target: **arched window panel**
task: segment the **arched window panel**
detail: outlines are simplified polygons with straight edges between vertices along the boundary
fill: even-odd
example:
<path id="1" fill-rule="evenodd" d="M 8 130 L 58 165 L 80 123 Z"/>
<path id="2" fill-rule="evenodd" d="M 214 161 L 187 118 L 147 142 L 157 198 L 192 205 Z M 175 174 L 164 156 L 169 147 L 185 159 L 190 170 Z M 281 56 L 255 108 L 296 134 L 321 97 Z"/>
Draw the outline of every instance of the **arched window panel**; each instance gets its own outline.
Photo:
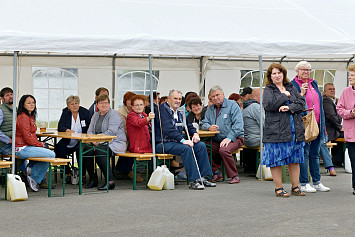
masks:
<path id="1" fill-rule="evenodd" d="M 259 88 L 260 86 L 260 74 L 259 70 L 241 70 L 241 74 L 240 93 L 242 92 L 243 88 L 248 87 L 255 88 Z M 265 79 L 263 82 L 263 89 L 265 86 Z M 266 71 L 264 71 L 264 79 L 265 77 Z"/>
<path id="2" fill-rule="evenodd" d="M 141 70 L 117 70 L 117 97 L 116 95 L 118 107 L 121 107 L 123 104 L 123 96 L 126 92 L 130 91 L 137 94 L 150 95 L 150 76 L 149 71 Z M 153 91 L 157 90 L 159 82 L 159 71 L 154 70 L 156 71 L 152 71 L 153 75 L 152 74 L 153 80 Z"/>
<path id="3" fill-rule="evenodd" d="M 67 106 L 65 100 L 69 95 L 77 95 L 78 87 L 78 68 L 60 68 L 38 67 L 32 67 L 33 87 L 33 94 L 36 99 L 37 103 L 37 110 L 38 114 L 36 123 L 43 122 L 47 122 L 49 128 L 56 128 L 63 108 Z"/>
<path id="4" fill-rule="evenodd" d="M 317 69 L 311 71 L 310 77 L 317 81 L 319 89 L 322 92 L 324 89 L 324 85 L 328 83 L 334 83 L 335 76 L 336 70 L 317 70 Z"/>

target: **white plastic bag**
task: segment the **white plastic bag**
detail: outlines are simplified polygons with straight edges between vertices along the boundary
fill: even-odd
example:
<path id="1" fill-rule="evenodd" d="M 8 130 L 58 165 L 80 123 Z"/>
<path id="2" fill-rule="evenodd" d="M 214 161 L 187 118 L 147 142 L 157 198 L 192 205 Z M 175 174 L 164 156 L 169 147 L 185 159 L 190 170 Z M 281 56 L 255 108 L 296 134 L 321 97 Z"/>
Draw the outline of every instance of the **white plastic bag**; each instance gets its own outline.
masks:
<path id="1" fill-rule="evenodd" d="M 7 200 L 15 201 L 19 201 L 26 200 L 28 197 L 26 188 L 25 183 L 21 180 L 20 176 L 12 174 L 7 174 Z"/>
<path id="2" fill-rule="evenodd" d="M 262 165 L 263 173 L 261 178 L 260 175 L 260 166 L 259 164 L 258 170 L 256 174 L 256 176 L 258 179 L 273 180 L 270 168 L 268 167 L 265 166 L 267 165 Z"/>
<path id="3" fill-rule="evenodd" d="M 174 189 L 174 176 L 169 170 L 166 166 L 166 165 L 161 166 L 163 167 L 163 172 L 166 178 L 166 181 L 164 182 L 163 189 L 166 190 L 170 190 Z"/>
<path id="4" fill-rule="evenodd" d="M 348 148 L 347 150 L 346 148 L 344 158 L 344 163 L 345 171 L 348 173 L 352 173 L 351 161 L 350 160 L 348 152 Z"/>

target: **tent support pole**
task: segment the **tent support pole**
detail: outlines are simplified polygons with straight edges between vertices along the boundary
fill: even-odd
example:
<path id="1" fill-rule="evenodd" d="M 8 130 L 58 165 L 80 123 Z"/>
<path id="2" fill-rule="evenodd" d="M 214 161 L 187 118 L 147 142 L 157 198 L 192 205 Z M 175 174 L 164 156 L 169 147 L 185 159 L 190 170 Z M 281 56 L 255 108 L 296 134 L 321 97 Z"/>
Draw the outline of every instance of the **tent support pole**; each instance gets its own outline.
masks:
<path id="1" fill-rule="evenodd" d="M 12 133 L 12 163 L 13 161 L 12 170 L 12 174 L 15 174 L 15 145 L 16 127 L 16 112 L 17 90 L 17 80 L 18 74 L 17 76 L 18 67 L 17 69 L 18 57 L 18 51 L 16 51 L 14 52 L 13 71 L 13 114 Z"/>
<path id="2" fill-rule="evenodd" d="M 153 92 L 153 85 L 152 68 L 152 56 L 153 55 L 149 54 L 149 66 L 150 84 L 150 103 L 151 111 L 154 112 Z M 155 146 L 155 132 L 154 119 L 151 120 L 152 126 L 152 149 L 154 157 L 153 158 L 153 170 L 157 169 L 156 168 L 156 160 L 155 153 L 156 155 Z"/>
<path id="3" fill-rule="evenodd" d="M 116 55 L 118 54 L 114 54 L 112 60 L 112 108 L 115 109 L 115 84 L 116 80 L 114 79 L 116 79 L 115 75 L 116 63 Z"/>
<path id="4" fill-rule="evenodd" d="M 263 77 L 263 73 L 262 60 L 262 56 L 259 56 L 259 61 L 260 79 L 260 119 L 261 123 L 259 124 L 263 124 L 262 120 L 263 116 L 262 117 L 263 113 L 262 99 L 262 95 Z M 260 149 L 259 164 L 261 164 L 263 149 L 263 145 L 262 141 L 263 137 L 263 126 L 260 126 Z M 261 180 L 263 176 L 263 171 L 261 165 L 260 166 L 260 176 Z"/>

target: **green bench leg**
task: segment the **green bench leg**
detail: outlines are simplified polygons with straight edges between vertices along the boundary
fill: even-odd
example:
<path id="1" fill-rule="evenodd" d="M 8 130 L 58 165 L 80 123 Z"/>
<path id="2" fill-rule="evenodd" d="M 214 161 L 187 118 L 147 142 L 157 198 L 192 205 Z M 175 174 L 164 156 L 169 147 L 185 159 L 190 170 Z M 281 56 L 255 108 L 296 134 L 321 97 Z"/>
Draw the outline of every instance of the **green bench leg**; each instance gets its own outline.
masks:
<path id="1" fill-rule="evenodd" d="M 136 167 L 137 163 L 136 158 L 134 158 L 133 171 L 133 190 L 137 190 L 136 185 Z"/>
<path id="2" fill-rule="evenodd" d="M 7 168 L 5 168 L 5 200 L 7 200 Z"/>
<path id="3" fill-rule="evenodd" d="M 49 170 L 48 187 L 48 197 L 49 197 L 53 196 L 51 195 L 52 179 L 52 169 L 56 170 L 54 171 L 55 175 L 57 175 L 57 171 L 59 168 L 59 172 L 62 173 L 63 173 L 63 198 L 65 195 L 65 165 L 55 166 L 53 168 L 49 162 Z"/>

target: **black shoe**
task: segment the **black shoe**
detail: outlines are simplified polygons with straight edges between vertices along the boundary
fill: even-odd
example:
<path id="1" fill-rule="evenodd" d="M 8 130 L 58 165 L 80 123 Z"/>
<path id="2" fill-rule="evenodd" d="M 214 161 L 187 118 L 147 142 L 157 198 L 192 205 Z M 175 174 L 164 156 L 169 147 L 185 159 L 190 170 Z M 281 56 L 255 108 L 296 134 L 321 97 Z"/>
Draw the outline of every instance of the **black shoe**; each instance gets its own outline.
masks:
<path id="1" fill-rule="evenodd" d="M 94 180 L 91 180 L 87 185 L 86 183 L 85 188 L 91 188 L 99 186 L 98 185 L 98 181 Z"/>
<path id="2" fill-rule="evenodd" d="M 44 189 L 48 189 L 49 187 L 48 182 L 46 178 L 44 178 L 41 182 L 39 186 L 39 188 Z M 51 185 L 51 189 L 55 189 L 56 187 L 56 185 L 52 183 Z"/>
<path id="3" fill-rule="evenodd" d="M 108 188 L 109 190 L 113 190 L 115 188 L 115 184 L 114 181 L 109 181 L 109 185 Z M 99 187 L 98 186 L 98 190 L 107 190 L 107 187 L 106 182 L 103 186 Z"/>

